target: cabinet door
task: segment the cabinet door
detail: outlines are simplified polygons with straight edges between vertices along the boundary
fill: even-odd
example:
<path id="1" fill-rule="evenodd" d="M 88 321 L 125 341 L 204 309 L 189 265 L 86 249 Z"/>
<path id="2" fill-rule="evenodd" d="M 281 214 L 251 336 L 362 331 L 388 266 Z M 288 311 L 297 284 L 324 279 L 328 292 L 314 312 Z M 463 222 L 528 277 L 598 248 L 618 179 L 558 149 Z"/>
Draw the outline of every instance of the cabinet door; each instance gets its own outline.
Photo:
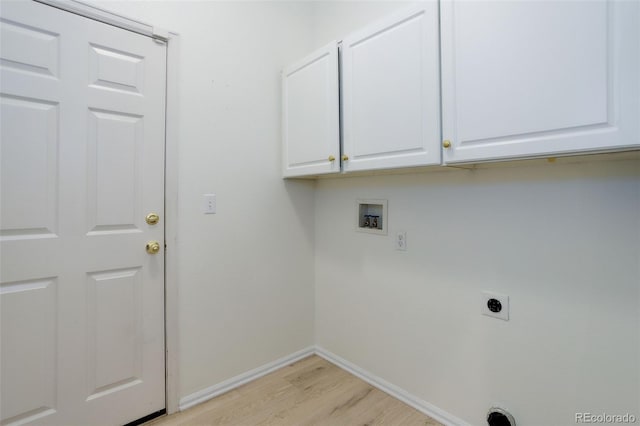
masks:
<path id="1" fill-rule="evenodd" d="M 352 34 L 343 40 L 342 49 L 343 153 L 347 160 L 343 162 L 343 170 L 350 171 L 378 169 L 439 164 L 441 160 L 440 135 L 439 31 L 438 18 L 438 4 L 434 1 L 404 11 Z"/>
<path id="2" fill-rule="evenodd" d="M 337 42 L 333 42 L 283 70 L 282 82 L 283 90 L 283 171 L 284 177 L 326 174 L 340 171 L 339 152 L 340 148 L 338 67 L 338 51 Z"/>
<path id="3" fill-rule="evenodd" d="M 451 147 L 444 149 L 444 159 L 447 163 L 626 149 L 640 146 L 639 109 L 639 9 L 637 1 L 454 1 L 443 1 L 441 8 L 442 23 L 443 139 L 450 141 Z"/>

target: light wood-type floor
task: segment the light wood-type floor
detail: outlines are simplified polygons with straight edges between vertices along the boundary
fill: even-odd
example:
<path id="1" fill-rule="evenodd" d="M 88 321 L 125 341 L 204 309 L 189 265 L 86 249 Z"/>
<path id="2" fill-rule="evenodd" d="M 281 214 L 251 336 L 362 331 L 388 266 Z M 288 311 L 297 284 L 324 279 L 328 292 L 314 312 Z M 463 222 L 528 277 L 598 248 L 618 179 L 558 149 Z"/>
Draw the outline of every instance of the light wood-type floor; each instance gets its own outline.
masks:
<path id="1" fill-rule="evenodd" d="M 181 426 L 226 425 L 250 426 L 259 425 L 324 425 L 328 426 L 377 425 L 441 425 L 438 422 L 323 359 L 317 356 L 311 356 L 183 412 L 152 421 L 144 426 Z"/>

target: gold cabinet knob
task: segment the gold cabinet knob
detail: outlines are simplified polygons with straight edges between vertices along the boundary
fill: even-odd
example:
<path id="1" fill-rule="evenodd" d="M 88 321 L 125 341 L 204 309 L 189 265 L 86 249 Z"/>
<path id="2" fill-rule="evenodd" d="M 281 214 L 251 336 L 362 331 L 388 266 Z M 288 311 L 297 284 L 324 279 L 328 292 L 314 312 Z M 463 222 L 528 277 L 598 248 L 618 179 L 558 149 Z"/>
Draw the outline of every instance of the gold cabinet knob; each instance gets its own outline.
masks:
<path id="1" fill-rule="evenodd" d="M 156 213 L 151 213 L 147 215 L 145 219 L 147 224 L 152 225 L 154 225 L 158 223 L 160 218 L 159 217 Z"/>
<path id="2" fill-rule="evenodd" d="M 443 143 L 443 147 L 446 148 L 450 148 L 451 146 L 451 142 L 448 140 L 444 140 Z"/>
<path id="3" fill-rule="evenodd" d="M 160 246 L 159 242 L 155 241 L 149 241 L 146 245 L 146 249 L 147 253 L 152 254 L 157 254 L 160 250 Z"/>
<path id="4" fill-rule="evenodd" d="M 328 158 L 328 161 L 332 162 L 335 161 L 335 157 L 332 155 L 331 154 Z"/>
<path id="5" fill-rule="evenodd" d="M 344 161 L 348 161 L 349 159 L 349 157 L 345 154 L 342 155 L 342 160 Z"/>

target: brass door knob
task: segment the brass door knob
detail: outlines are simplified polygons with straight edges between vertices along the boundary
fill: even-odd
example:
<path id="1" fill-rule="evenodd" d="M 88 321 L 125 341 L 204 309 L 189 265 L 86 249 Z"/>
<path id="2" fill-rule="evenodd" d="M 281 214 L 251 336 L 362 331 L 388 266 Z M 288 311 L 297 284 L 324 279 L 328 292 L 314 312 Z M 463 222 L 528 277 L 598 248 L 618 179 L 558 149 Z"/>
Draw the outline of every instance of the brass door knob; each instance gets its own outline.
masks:
<path id="1" fill-rule="evenodd" d="M 154 225 L 158 223 L 160 218 L 159 217 L 156 213 L 151 213 L 147 215 L 145 219 L 147 224 L 152 225 Z"/>
<path id="2" fill-rule="evenodd" d="M 344 161 L 348 161 L 349 159 L 349 157 L 345 154 L 342 155 L 342 160 Z"/>
<path id="3" fill-rule="evenodd" d="M 443 147 L 446 148 L 450 148 L 451 146 L 451 142 L 448 140 L 444 140 L 443 143 Z"/>
<path id="4" fill-rule="evenodd" d="M 149 241 L 146 246 L 146 249 L 147 253 L 152 254 L 157 254 L 160 250 L 160 246 L 159 242 L 155 241 Z"/>
<path id="5" fill-rule="evenodd" d="M 332 155 L 331 154 L 328 158 L 328 161 L 332 162 L 335 161 L 335 157 Z"/>

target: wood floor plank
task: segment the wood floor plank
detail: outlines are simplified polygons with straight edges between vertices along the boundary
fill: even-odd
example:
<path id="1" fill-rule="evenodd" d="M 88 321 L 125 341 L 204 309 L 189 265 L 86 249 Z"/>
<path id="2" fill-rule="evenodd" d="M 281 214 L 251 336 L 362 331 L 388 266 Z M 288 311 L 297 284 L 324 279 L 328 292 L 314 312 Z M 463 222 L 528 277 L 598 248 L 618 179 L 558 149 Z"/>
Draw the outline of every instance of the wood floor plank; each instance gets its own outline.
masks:
<path id="1" fill-rule="evenodd" d="M 439 426 L 438 422 L 323 359 L 313 355 L 185 411 L 151 421 L 147 426 L 298 426 L 306 425 L 325 426 L 354 426 L 395 425 L 408 426 Z"/>
<path id="2" fill-rule="evenodd" d="M 336 407 L 347 403 L 353 395 L 362 392 L 363 388 L 368 385 L 354 377 L 349 377 L 338 382 L 326 392 L 318 392 L 317 389 L 308 389 L 300 395 L 287 406 L 282 408 L 278 413 L 278 417 L 286 420 L 286 424 L 294 424 L 298 425 L 315 424 L 330 416 L 332 412 Z M 285 424 L 272 421 L 264 423 L 270 425 Z"/>

